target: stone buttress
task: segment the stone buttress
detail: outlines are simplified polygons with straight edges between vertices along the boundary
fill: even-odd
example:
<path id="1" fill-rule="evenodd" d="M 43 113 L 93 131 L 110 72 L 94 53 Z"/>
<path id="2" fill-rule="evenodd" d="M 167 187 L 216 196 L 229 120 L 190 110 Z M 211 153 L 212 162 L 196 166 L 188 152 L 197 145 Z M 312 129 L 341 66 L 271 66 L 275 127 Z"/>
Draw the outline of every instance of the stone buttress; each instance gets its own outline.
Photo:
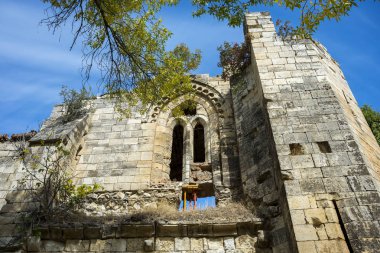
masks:
<path id="1" fill-rule="evenodd" d="M 285 41 L 277 35 L 269 13 L 253 13 L 246 15 L 245 32 L 250 41 L 252 62 L 243 75 L 232 81 L 233 96 L 243 187 L 245 195 L 258 209 L 259 214 L 268 218 L 267 229 L 270 233 L 273 252 L 377 252 L 380 241 L 379 211 L 380 207 L 379 189 L 380 149 L 366 122 L 338 65 L 321 45 L 310 41 Z"/>

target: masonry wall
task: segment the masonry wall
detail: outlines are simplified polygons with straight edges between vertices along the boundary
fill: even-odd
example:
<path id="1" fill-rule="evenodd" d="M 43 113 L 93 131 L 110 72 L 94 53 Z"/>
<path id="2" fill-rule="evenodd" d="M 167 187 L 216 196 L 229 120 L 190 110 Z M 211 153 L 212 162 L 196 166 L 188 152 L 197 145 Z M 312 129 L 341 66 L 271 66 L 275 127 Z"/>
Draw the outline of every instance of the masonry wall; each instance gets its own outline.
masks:
<path id="1" fill-rule="evenodd" d="M 380 190 L 380 148 L 362 113 L 360 108 L 342 72 L 338 63 L 331 57 L 323 46 L 319 44 L 315 44 L 314 47 L 320 56 L 326 75 L 325 77 L 321 77 L 319 78 L 326 81 L 331 85 L 332 89 L 340 104 L 356 143 L 357 144 L 362 158 L 369 169 L 378 190 Z M 359 155 L 357 159 L 361 159 Z M 366 85 L 364 82 L 362 85 Z"/>
<path id="2" fill-rule="evenodd" d="M 274 252 L 284 252 L 289 251 L 289 234 L 284 221 L 284 216 L 283 207 L 285 198 L 279 191 L 281 186 L 278 161 L 276 158 L 276 154 L 273 137 L 270 127 L 266 106 L 266 102 L 263 96 L 262 88 L 254 64 L 246 68 L 245 72 L 240 76 L 236 76 L 231 80 L 233 99 L 234 111 L 239 149 L 240 169 L 245 200 L 248 207 L 259 217 L 266 219 L 265 228 L 268 243 Z"/>
<path id="3" fill-rule="evenodd" d="M 18 205 L 22 205 L 22 199 L 18 198 L 11 198 L 10 193 L 17 188 L 17 173 L 21 168 L 21 161 L 18 159 L 20 158 L 17 152 L 17 142 L 8 142 L 0 143 L 0 248 L 8 243 L 12 239 L 11 235 L 16 232 L 17 227 L 12 214 L 12 209 L 7 208 L 7 203 L 14 202 L 18 201 Z"/>
<path id="4" fill-rule="evenodd" d="M 247 235 L 241 235 L 243 236 L 218 237 L 214 238 L 200 237 L 161 237 L 153 238 L 149 237 L 143 238 L 116 239 L 100 240 L 95 239 L 91 240 L 66 240 L 65 242 L 61 242 L 48 240 L 43 240 L 39 242 L 38 247 L 34 244 L 30 244 L 29 247 L 33 252 L 38 249 L 38 252 L 153 252 L 222 252 L 255 252 L 255 246 L 257 239 Z"/>
<path id="5" fill-rule="evenodd" d="M 274 26 L 268 13 L 254 13 L 246 15 L 247 23 L 246 29 L 251 37 L 252 55 L 252 63 L 257 72 L 267 105 L 268 114 L 278 158 L 280 163 L 280 173 L 287 176 L 282 178 L 283 190 L 286 197 L 289 216 L 286 220 L 291 234 L 291 252 L 363 252 L 376 252 L 379 239 L 378 206 L 380 200 L 369 167 L 361 153 L 347 117 L 336 95 L 326 72 L 323 57 L 310 41 L 284 41 L 276 35 Z"/>
<path id="6" fill-rule="evenodd" d="M 16 187 L 15 183 L 16 179 L 16 174 L 21 165 L 21 162 L 17 153 L 17 145 L 18 143 L 6 141 L 8 142 L 0 143 L 0 210 L 6 203 L 6 194 Z"/>
<path id="7" fill-rule="evenodd" d="M 106 191 L 121 190 L 135 190 L 149 187 L 152 163 L 153 145 L 155 134 L 155 123 L 150 123 L 144 122 L 142 117 L 137 110 L 132 110 L 132 116 L 127 119 L 115 112 L 114 104 L 106 99 L 98 99 L 93 102 L 94 112 L 92 113 L 88 131 L 84 138 L 83 146 L 78 155 L 78 161 L 76 167 L 76 176 L 78 183 L 91 184 L 98 183 L 102 185 Z"/>

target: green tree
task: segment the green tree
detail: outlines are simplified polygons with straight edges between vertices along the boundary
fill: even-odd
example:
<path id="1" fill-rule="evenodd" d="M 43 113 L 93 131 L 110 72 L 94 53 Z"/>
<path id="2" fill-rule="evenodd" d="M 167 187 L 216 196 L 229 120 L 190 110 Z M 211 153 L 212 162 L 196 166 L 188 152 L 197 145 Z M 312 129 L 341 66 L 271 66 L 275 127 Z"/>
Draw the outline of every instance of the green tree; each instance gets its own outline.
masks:
<path id="1" fill-rule="evenodd" d="M 131 105 L 141 101 L 144 106 L 149 102 L 156 102 L 163 97 L 169 97 L 174 95 L 173 91 L 186 92 L 190 89 L 190 79 L 187 74 L 198 66 L 200 61 L 200 51 L 192 52 L 184 45 L 180 45 L 171 51 L 165 51 L 165 44 L 171 34 L 162 24 L 160 20 L 156 17 L 156 13 L 164 6 L 176 5 L 177 0 L 160 0 L 156 1 L 144 0 L 127 1 L 123 0 L 41 0 L 49 5 L 47 11 L 48 17 L 41 21 L 54 31 L 68 22 L 72 23 L 74 35 L 72 46 L 80 39 L 83 46 L 85 80 L 89 78 L 92 69 L 95 65 L 101 71 L 101 81 L 106 92 L 118 98 L 119 105 L 126 101 Z M 122 105 L 117 107 L 122 110 Z"/>
<path id="2" fill-rule="evenodd" d="M 94 66 L 98 67 L 101 73 L 101 81 L 106 92 L 117 98 L 118 104 L 117 108 L 123 109 L 122 102 L 127 101 L 131 106 L 141 100 L 143 107 L 151 103 L 155 103 L 163 97 L 172 97 L 191 90 L 189 72 L 197 68 L 200 61 L 200 51 L 192 52 L 184 45 L 180 45 L 172 51 L 167 51 L 164 46 L 171 35 L 170 31 L 163 26 L 157 14 L 164 6 L 175 6 L 180 0 L 136 0 L 132 1 L 122 0 L 41 0 L 48 5 L 48 17 L 42 21 L 54 31 L 67 22 L 72 22 L 74 35 L 72 48 L 80 37 L 83 45 L 85 80 L 89 78 L 91 71 Z M 300 19 L 298 26 L 293 29 L 287 22 L 283 27 L 293 35 L 297 35 L 308 38 L 318 27 L 322 21 L 332 19 L 338 20 L 349 12 L 360 0 L 323 0 L 317 1 L 297 0 L 192 0 L 192 4 L 196 7 L 195 16 L 210 14 L 221 20 L 228 20 L 230 26 L 240 26 L 244 19 L 244 13 L 259 5 L 271 6 L 276 5 L 281 6 L 299 13 Z"/>
<path id="3" fill-rule="evenodd" d="M 364 105 L 361 109 L 365 118 L 367 121 L 376 139 L 380 146 L 380 113 L 375 111 L 368 105 Z"/>
<path id="4" fill-rule="evenodd" d="M 230 26 L 237 26 L 241 25 L 244 19 L 244 14 L 257 5 L 273 6 L 275 5 L 284 7 L 293 11 L 295 15 L 299 14 L 299 23 L 293 31 L 293 35 L 298 35 L 304 38 L 309 38 L 316 30 L 321 23 L 326 20 L 334 20 L 339 21 L 343 16 L 348 15 L 350 10 L 358 5 L 358 3 L 364 0 L 322 0 L 318 1 L 300 0 L 223 0 L 193 0 L 193 4 L 198 8 L 194 13 L 195 16 L 200 16 L 204 14 L 209 14 L 214 16 L 220 20 L 227 20 Z"/>

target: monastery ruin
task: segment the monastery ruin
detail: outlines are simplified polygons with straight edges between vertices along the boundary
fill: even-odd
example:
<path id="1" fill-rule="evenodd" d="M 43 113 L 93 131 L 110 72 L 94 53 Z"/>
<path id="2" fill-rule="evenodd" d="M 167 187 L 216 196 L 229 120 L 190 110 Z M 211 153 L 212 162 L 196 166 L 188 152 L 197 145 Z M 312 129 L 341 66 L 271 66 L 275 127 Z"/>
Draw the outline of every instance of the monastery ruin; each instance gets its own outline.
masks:
<path id="1" fill-rule="evenodd" d="M 247 14 L 244 32 L 250 37 L 251 63 L 243 74 L 230 82 L 206 75 L 194 75 L 192 84 L 197 93 L 192 98 L 197 108 L 189 108 L 182 117 L 174 117 L 172 110 L 188 100 L 186 95 L 170 100 L 163 98 L 160 104 L 155 105 L 144 115 L 133 109 L 131 117 L 121 119 L 110 100 L 102 97 L 93 100 L 93 109 L 81 118 L 65 124 L 57 124 L 63 109 L 58 104 L 40 131 L 27 142 L 33 150 L 42 150 L 58 140 L 75 153 L 73 161 L 76 184 L 100 184 L 103 188 L 88 196 L 83 213 L 88 216 L 105 217 L 148 209 L 158 209 L 162 201 L 176 209 L 193 208 L 203 199 L 220 208 L 238 202 L 248 210 L 249 214 L 241 216 L 232 208 L 215 217 L 193 220 L 180 219 L 134 220 L 106 223 L 100 219 L 90 222 L 69 222 L 37 225 L 31 229 L 36 232 L 21 240 L 14 240 L 20 232 L 20 218 L 28 204 L 27 199 L 18 189 L 18 181 L 24 172 L 13 142 L 0 141 L 0 251 L 17 252 L 255 252 L 271 253 L 288 252 L 310 253 L 380 252 L 380 149 L 338 65 L 321 45 L 308 41 L 285 41 L 277 35 L 269 12 Z M 212 208 L 207 213 L 212 216 Z"/>

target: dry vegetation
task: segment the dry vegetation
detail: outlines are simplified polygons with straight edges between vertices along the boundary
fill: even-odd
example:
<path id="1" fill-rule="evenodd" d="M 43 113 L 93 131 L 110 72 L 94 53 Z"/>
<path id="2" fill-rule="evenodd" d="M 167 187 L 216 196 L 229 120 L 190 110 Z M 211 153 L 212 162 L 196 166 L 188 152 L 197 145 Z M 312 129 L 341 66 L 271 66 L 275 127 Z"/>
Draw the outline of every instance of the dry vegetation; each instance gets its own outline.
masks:
<path id="1" fill-rule="evenodd" d="M 165 203 L 160 203 L 156 209 L 149 209 L 137 212 L 132 214 L 124 220 L 131 221 L 168 221 L 191 222 L 195 222 L 232 221 L 247 220 L 253 218 L 252 212 L 251 212 L 240 203 L 230 203 L 226 205 L 213 208 L 209 208 L 202 210 L 180 211 L 173 206 Z"/>
<path id="2" fill-rule="evenodd" d="M 132 212 L 128 214 L 118 216 L 110 215 L 99 217 L 92 217 L 79 214 L 71 215 L 65 219 L 65 222 L 96 223 L 106 224 L 115 223 L 148 223 L 157 221 L 162 222 L 198 223 L 211 222 L 232 222 L 252 220 L 254 217 L 251 211 L 250 211 L 240 203 L 230 203 L 226 205 L 213 208 L 209 208 L 202 210 L 179 211 L 176 207 L 167 203 L 159 203 L 156 208 L 147 208 Z"/>

